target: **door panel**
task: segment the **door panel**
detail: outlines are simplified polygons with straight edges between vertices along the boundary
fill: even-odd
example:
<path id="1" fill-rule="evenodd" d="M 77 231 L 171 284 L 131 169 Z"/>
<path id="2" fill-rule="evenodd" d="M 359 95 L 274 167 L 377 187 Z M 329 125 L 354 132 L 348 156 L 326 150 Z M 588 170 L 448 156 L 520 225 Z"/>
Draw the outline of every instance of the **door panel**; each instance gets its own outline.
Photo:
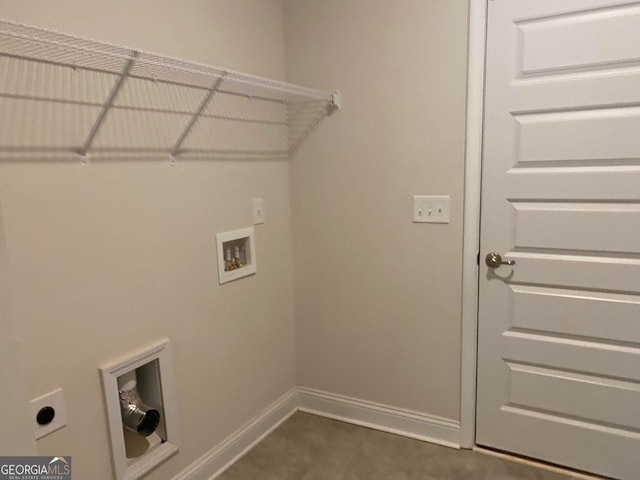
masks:
<path id="1" fill-rule="evenodd" d="M 517 266 L 509 273 L 510 277 L 506 277 L 500 272 L 488 272 L 484 279 L 487 289 L 495 286 L 489 293 L 497 293 L 501 299 L 506 295 L 498 287 L 497 283 L 509 283 L 513 285 L 546 285 L 552 287 L 581 289 L 589 291 L 631 292 L 637 295 L 640 291 L 640 260 L 612 257 L 571 254 L 555 251 L 551 251 L 547 253 L 527 252 L 511 253 L 508 257 L 517 261 Z M 498 305 L 487 305 L 487 308 L 494 307 L 501 310 Z M 544 311 L 536 313 L 543 315 Z"/>
<path id="2" fill-rule="evenodd" d="M 537 201 L 535 202 L 510 202 L 515 211 L 514 218 L 515 244 L 522 248 L 565 249 L 594 251 L 612 253 L 627 253 L 640 254 L 640 204 L 614 203 L 590 203 L 546 202 Z"/>
<path id="3" fill-rule="evenodd" d="M 554 161 L 560 164 L 570 162 L 590 160 L 605 165 L 624 159 L 636 159 L 640 157 L 640 136 L 634 134 L 640 130 L 640 107 L 625 107 L 582 110 L 565 110 L 546 113 L 525 113 L 513 115 L 517 125 L 516 140 L 518 147 L 515 167 L 528 163 L 533 167 L 542 162 Z"/>
<path id="4" fill-rule="evenodd" d="M 640 6 L 624 4 L 577 10 L 565 13 L 560 12 L 556 13 L 547 12 L 540 17 L 528 19 L 514 19 L 520 38 L 518 57 L 520 61 L 520 75 L 527 76 L 551 72 L 592 71 L 625 63 L 634 63 L 640 56 L 640 31 L 637 27 L 640 20 Z M 603 37 L 609 37 L 606 42 L 601 41 Z"/>
<path id="5" fill-rule="evenodd" d="M 500 346 L 505 364 L 509 361 L 537 365 L 554 366 L 558 369 L 579 372 L 587 372 L 600 377 L 607 377 L 614 370 L 617 377 L 638 383 L 640 379 L 640 372 L 637 368 L 637 363 L 640 359 L 638 349 L 632 346 L 623 346 L 612 343 L 606 343 L 588 338 L 557 335 L 543 331 L 521 331 L 515 329 L 505 332 Z M 492 433 L 493 425 L 490 425 L 488 435 Z"/>
<path id="6" fill-rule="evenodd" d="M 550 412 L 569 418 L 584 419 L 591 423 L 615 426 L 640 430 L 640 417 L 634 416 L 637 411 L 637 397 L 640 390 L 638 383 L 598 376 L 591 373 L 587 374 L 512 362 L 506 362 L 510 369 L 510 404 L 537 411 Z M 607 403 L 611 408 L 601 409 L 603 402 Z M 554 395 L 548 395 L 551 390 Z"/>
<path id="7" fill-rule="evenodd" d="M 547 332 L 552 334 L 599 339 L 622 343 L 631 341 L 640 342 L 640 322 L 635 319 L 640 318 L 640 297 L 633 295 L 543 287 L 520 285 L 512 285 L 510 301 L 512 305 L 510 313 L 512 321 L 511 329 Z M 538 313 L 544 311 L 544 316 Z"/>
<path id="8" fill-rule="evenodd" d="M 640 2 L 595 0 L 494 0 L 489 3 L 486 76 L 481 235 L 481 257 L 494 250 L 517 263 L 490 269 L 481 261 L 479 314 L 477 443 L 612 477 L 640 479 L 640 312 Z"/>

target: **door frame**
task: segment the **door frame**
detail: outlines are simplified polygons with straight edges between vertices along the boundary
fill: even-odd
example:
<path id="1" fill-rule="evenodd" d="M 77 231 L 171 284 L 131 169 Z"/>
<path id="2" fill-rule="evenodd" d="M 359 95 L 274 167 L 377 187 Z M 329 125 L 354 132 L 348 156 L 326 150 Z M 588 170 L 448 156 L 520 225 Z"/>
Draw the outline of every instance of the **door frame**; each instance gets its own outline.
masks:
<path id="1" fill-rule="evenodd" d="M 470 448 L 475 447 L 477 369 L 478 333 L 479 270 L 478 259 L 480 243 L 481 176 L 482 162 L 485 71 L 488 0 L 469 0 L 467 94 L 466 117 L 464 193 L 463 226 L 463 251 L 461 347 L 460 422 L 460 447 Z"/>

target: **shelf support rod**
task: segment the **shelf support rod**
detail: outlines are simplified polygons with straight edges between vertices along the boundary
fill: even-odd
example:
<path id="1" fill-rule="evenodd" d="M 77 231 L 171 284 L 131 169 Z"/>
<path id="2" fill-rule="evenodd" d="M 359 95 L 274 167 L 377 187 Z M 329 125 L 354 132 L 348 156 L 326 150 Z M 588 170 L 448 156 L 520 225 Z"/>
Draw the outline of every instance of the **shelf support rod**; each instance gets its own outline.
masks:
<path id="1" fill-rule="evenodd" d="M 170 156 L 173 158 L 180 153 L 180 148 L 189 134 L 202 113 L 208 105 L 225 78 L 227 72 L 222 72 L 221 76 L 217 78 L 200 105 L 197 111 L 194 113 L 186 127 L 181 134 L 171 151 Z"/>
<path id="2" fill-rule="evenodd" d="M 131 56 L 127 61 L 116 83 L 111 90 L 109 95 L 103 106 L 101 111 L 90 131 L 86 140 L 78 152 L 81 156 L 85 157 L 101 127 L 108 113 L 130 72 L 136 60 L 139 56 L 138 51 L 132 51 Z"/>

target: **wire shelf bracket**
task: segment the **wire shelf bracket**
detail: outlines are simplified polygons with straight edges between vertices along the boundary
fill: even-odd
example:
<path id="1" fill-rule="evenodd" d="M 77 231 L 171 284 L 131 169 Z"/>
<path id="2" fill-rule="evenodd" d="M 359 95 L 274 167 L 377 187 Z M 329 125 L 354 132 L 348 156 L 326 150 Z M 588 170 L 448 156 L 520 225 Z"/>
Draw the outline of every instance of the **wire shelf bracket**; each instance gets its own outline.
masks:
<path id="1" fill-rule="evenodd" d="M 0 159 L 32 159 L 36 157 L 64 157 L 78 154 L 85 165 L 90 159 L 104 157 L 150 157 L 168 155 L 172 166 L 178 157 L 279 158 L 290 156 L 325 118 L 341 107 L 341 95 L 197 63 L 8 21 L 0 20 Z"/>
<path id="2" fill-rule="evenodd" d="M 207 94 L 197 111 L 195 112 L 190 121 L 176 142 L 170 154 L 174 158 L 179 154 L 180 150 L 179 150 L 182 145 L 200 116 L 208 105 L 220 86 L 227 73 L 223 73 L 223 75 L 216 79 L 208 94 Z"/>
<path id="3" fill-rule="evenodd" d="M 83 157 L 86 157 L 87 153 L 90 148 L 112 105 L 133 66 L 135 60 L 139 55 L 137 51 L 132 51 L 131 58 L 127 61 L 121 74 L 117 82 L 111 91 L 99 115 L 90 131 L 88 136 L 78 153 Z"/>

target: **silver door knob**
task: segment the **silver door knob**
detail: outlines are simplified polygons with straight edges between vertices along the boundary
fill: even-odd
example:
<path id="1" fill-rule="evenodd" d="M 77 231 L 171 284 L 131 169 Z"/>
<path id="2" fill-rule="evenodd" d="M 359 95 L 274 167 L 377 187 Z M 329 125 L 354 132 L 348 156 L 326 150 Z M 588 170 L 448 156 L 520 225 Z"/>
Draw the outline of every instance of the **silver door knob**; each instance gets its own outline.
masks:
<path id="1" fill-rule="evenodd" d="M 501 265 L 514 265 L 516 262 L 513 260 L 503 260 L 500 254 L 496 252 L 490 252 L 485 258 L 485 262 L 488 267 L 493 268 L 497 268 Z"/>

